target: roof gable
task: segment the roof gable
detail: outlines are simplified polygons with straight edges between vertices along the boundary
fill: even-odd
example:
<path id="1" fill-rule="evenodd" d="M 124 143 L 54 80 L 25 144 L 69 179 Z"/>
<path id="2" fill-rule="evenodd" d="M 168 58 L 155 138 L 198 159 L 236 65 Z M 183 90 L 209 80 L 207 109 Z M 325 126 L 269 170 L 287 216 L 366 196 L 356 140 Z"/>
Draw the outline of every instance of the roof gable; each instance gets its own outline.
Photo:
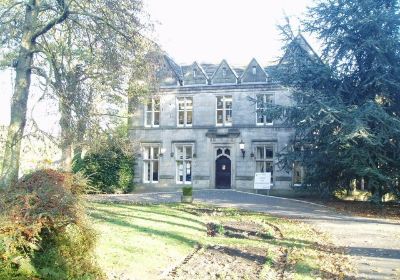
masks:
<path id="1" fill-rule="evenodd" d="M 214 84 L 236 84 L 237 82 L 238 77 L 236 73 L 230 66 L 224 58 L 216 70 L 213 74 L 211 78 L 211 83 Z"/>
<path id="2" fill-rule="evenodd" d="M 283 64 L 289 61 L 291 54 L 297 55 L 301 54 L 306 56 L 306 57 L 312 61 L 322 62 L 320 58 L 307 41 L 300 32 L 293 40 L 289 45 L 285 53 L 279 62 L 279 64 Z"/>
<path id="3" fill-rule="evenodd" d="M 256 60 L 257 59 L 253 58 L 248 65 L 243 73 L 241 77 L 241 82 L 244 83 L 249 83 L 266 82 L 267 80 L 267 75 L 263 69 L 260 65 Z"/>
<path id="4" fill-rule="evenodd" d="M 182 67 L 183 81 L 184 85 L 202 85 L 207 84 L 208 80 L 208 77 L 206 73 L 200 65 L 196 62 L 195 61 L 192 65 L 184 67 Z"/>
<path id="5" fill-rule="evenodd" d="M 180 66 L 177 65 L 169 56 L 165 55 L 163 55 L 162 62 L 159 70 L 157 74 L 158 79 L 161 86 L 176 86 L 181 84 L 182 78 L 182 74 Z"/>

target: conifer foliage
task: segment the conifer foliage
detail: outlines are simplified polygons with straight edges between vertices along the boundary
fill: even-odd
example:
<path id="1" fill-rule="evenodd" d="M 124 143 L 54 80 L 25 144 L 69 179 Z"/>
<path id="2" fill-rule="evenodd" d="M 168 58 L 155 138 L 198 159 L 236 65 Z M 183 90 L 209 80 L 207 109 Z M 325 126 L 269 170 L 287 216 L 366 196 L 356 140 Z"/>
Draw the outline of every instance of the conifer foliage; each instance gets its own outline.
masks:
<path id="1" fill-rule="evenodd" d="M 309 9 L 307 18 L 303 21 L 304 29 L 317 37 L 322 43 L 322 54 L 320 58 L 315 54 L 305 41 L 301 34 L 294 36 L 289 24 L 280 27 L 285 39 L 285 54 L 279 65 L 273 72 L 276 79 L 293 92 L 294 106 L 286 108 L 275 106 L 269 112 L 277 114 L 285 112 L 285 122 L 296 129 L 291 144 L 280 154 L 280 163 L 287 169 L 292 169 L 294 162 L 299 162 L 305 170 L 304 184 L 318 189 L 323 193 L 329 193 L 336 188 L 348 188 L 355 183 L 360 185 L 361 181 L 365 182 L 365 187 L 371 190 L 379 201 L 386 192 L 394 192 L 399 194 L 400 160 L 400 19 L 398 0 L 319 0 Z"/>

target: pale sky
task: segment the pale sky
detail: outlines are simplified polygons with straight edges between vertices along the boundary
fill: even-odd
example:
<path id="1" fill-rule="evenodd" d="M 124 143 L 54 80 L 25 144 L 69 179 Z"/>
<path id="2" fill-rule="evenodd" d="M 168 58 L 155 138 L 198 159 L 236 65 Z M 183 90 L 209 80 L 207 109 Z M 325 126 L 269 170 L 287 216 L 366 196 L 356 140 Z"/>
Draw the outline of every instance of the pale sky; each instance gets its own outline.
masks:
<path id="1" fill-rule="evenodd" d="M 179 64 L 189 64 L 195 61 L 201 62 L 218 63 L 224 58 L 233 65 L 247 65 L 254 56 L 263 66 L 273 63 L 280 54 L 281 41 L 276 25 L 283 22 L 284 13 L 290 17 L 295 30 L 298 26 L 297 17 L 301 17 L 307 6 L 311 4 L 312 0 L 180 0 L 144 0 L 146 9 L 155 24 L 155 30 L 152 36 L 169 55 Z M 12 74 L 9 70 L 0 72 L 0 125 L 9 124 L 9 108 L 10 107 Z M 42 119 L 47 115 L 46 105 L 42 104 L 32 113 Z M 311 45 L 316 48 L 314 41 L 310 39 Z"/>

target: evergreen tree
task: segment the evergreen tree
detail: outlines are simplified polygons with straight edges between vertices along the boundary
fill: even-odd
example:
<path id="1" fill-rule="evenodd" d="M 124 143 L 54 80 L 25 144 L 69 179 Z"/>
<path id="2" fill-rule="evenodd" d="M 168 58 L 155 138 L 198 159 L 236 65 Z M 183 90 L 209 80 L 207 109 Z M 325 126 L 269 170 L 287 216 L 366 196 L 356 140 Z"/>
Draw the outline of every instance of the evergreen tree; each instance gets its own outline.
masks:
<path id="1" fill-rule="evenodd" d="M 304 184 L 318 188 L 322 193 L 329 193 L 336 188 L 347 188 L 362 181 L 375 194 L 379 201 L 384 194 L 390 191 L 400 193 L 399 180 L 400 172 L 400 23 L 399 4 L 397 0 L 319 0 L 313 7 L 309 8 L 307 17 L 303 22 L 305 31 L 315 35 L 322 43 L 322 54 L 321 59 L 314 53 L 301 34 L 294 36 L 288 23 L 280 28 L 285 36 L 285 54 L 272 73 L 281 84 L 290 88 L 293 92 L 294 106 L 287 108 L 276 106 L 269 111 L 276 116 L 284 112 L 287 125 L 295 128 L 295 132 L 291 145 L 280 154 L 280 163 L 287 169 L 291 169 L 294 163 L 299 162 L 305 170 Z"/>

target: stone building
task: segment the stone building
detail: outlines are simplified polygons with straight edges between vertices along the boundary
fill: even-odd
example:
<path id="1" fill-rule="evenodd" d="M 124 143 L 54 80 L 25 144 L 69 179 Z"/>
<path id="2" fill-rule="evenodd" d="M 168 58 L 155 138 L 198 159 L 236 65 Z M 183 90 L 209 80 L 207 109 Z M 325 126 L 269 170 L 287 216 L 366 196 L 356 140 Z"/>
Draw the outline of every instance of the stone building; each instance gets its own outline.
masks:
<path id="1" fill-rule="evenodd" d="M 262 107 L 265 102 L 286 105 L 291 105 L 290 92 L 271 80 L 268 74 L 268 67 L 263 67 L 253 58 L 246 67 L 240 68 L 233 67 L 224 59 L 219 65 L 194 63 L 190 65 L 181 66 L 177 64 L 165 54 L 159 75 L 161 81 L 159 91 L 144 104 L 137 106 L 132 122 L 130 138 L 140 146 L 140 154 L 135 165 L 135 182 L 138 189 L 157 190 L 170 190 L 190 183 L 194 189 L 205 188 L 253 189 L 255 172 L 271 172 L 272 189 L 281 190 L 289 189 L 298 179 L 299 172 L 286 172 L 277 167 L 277 152 L 284 148 L 293 133 L 292 129 L 283 126 L 281 120 L 273 120 L 266 118 L 262 111 Z M 301 35 L 297 46 L 309 53 L 313 51 Z"/>

